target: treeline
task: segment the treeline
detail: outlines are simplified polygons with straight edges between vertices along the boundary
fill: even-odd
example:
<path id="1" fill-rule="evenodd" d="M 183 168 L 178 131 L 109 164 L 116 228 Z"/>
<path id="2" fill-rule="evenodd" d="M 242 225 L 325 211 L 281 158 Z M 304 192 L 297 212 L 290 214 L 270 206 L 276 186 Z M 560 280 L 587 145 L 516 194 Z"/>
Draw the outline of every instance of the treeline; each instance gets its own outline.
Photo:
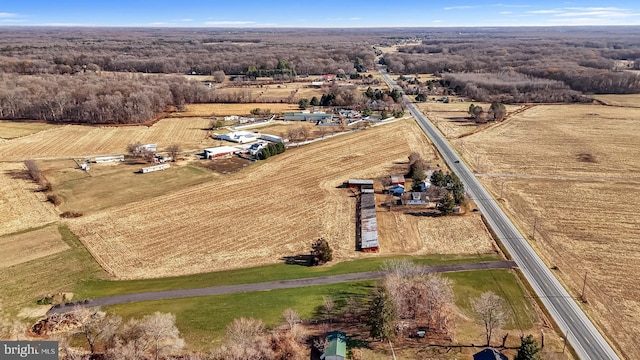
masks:
<path id="1" fill-rule="evenodd" d="M 26 74 L 71 74 L 89 70 L 97 70 L 123 72 L 199 74 L 209 75 L 218 70 L 228 75 L 271 76 L 275 74 L 313 74 L 336 73 L 341 69 L 349 73 L 354 69 L 354 64 L 361 64 L 369 69 L 374 67 L 375 55 L 370 46 L 380 37 L 368 35 L 355 31 L 342 32 L 331 30 L 298 30 L 294 33 L 287 30 L 276 31 L 244 30 L 230 35 L 227 30 L 206 29 L 23 29 L 1 29 L 0 34 L 0 72 Z M 281 68 L 282 60 L 288 63 L 287 68 Z"/>
<path id="2" fill-rule="evenodd" d="M 585 102 L 590 100 L 560 81 L 533 77 L 515 72 L 501 72 L 499 73 L 450 73 L 444 74 L 443 78 L 451 89 L 455 89 L 455 93 L 483 102 L 519 103 L 528 102 Z"/>
<path id="3" fill-rule="evenodd" d="M 189 81 L 181 76 L 149 76 L 130 74 L 110 74 L 102 75 L 88 72 L 76 75 L 54 75 L 48 74 L 28 76 L 12 74 L 0 74 L 0 79 L 3 85 L 0 89 L 0 119 L 39 119 L 55 123 L 67 122 L 97 124 L 119 124 L 144 122 L 164 111 L 170 105 L 180 106 L 187 103 L 197 103 L 210 101 L 210 90 L 199 82 Z"/>
<path id="4" fill-rule="evenodd" d="M 563 29 L 550 30 L 541 32 L 514 29 L 508 33 L 504 31 L 471 31 L 463 36 L 457 33 L 443 33 L 430 36 L 419 45 L 405 46 L 400 48 L 398 53 L 385 55 L 384 60 L 389 70 L 398 73 L 455 73 L 466 72 L 499 73 L 506 70 L 538 78 L 560 81 L 573 90 L 585 93 L 640 93 L 640 77 L 622 69 L 639 67 L 640 61 L 640 43 L 636 29 L 621 31 L 615 29 L 583 30 L 583 32 L 567 32 Z M 537 82 L 530 101 L 535 101 L 541 96 Z M 621 65 L 621 61 L 627 62 L 626 67 Z"/>

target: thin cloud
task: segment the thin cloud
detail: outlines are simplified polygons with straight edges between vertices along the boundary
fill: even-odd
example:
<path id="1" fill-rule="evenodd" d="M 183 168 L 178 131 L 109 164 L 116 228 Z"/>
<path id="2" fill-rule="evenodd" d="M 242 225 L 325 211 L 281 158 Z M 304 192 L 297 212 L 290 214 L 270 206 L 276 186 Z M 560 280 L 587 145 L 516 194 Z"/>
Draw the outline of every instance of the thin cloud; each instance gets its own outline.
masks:
<path id="1" fill-rule="evenodd" d="M 194 20 L 192 19 L 181 19 L 180 21 L 186 22 L 190 22 Z"/>
<path id="2" fill-rule="evenodd" d="M 445 7 L 444 10 L 455 10 L 470 9 L 477 8 L 480 6 L 463 5 L 461 6 L 457 6 Z"/>
<path id="3" fill-rule="evenodd" d="M 234 26 L 249 25 L 256 24 L 256 22 L 252 21 L 208 21 L 204 22 L 205 25 L 224 26 Z"/>
<path id="4" fill-rule="evenodd" d="M 595 18 L 623 18 L 640 16 L 640 14 L 636 13 L 629 9 L 614 7 L 565 7 L 563 8 L 547 9 L 528 11 L 527 14 L 546 15 L 551 15 L 558 18 L 575 18 L 574 21 L 586 22 L 591 21 Z"/>
<path id="5" fill-rule="evenodd" d="M 357 17 L 352 17 L 354 18 L 349 18 L 349 20 L 354 21 L 361 20 L 361 18 Z"/>
<path id="6" fill-rule="evenodd" d="M 554 14 L 559 13 L 562 11 L 555 9 L 549 9 L 547 10 L 539 10 L 527 11 L 527 13 L 532 14 Z"/>
<path id="7" fill-rule="evenodd" d="M 0 18 L 5 18 L 18 17 L 19 15 L 15 13 L 1 12 L 0 13 Z"/>
<path id="8" fill-rule="evenodd" d="M 501 11 L 503 12 L 499 12 L 499 14 L 505 15 L 514 13 L 511 11 Z"/>

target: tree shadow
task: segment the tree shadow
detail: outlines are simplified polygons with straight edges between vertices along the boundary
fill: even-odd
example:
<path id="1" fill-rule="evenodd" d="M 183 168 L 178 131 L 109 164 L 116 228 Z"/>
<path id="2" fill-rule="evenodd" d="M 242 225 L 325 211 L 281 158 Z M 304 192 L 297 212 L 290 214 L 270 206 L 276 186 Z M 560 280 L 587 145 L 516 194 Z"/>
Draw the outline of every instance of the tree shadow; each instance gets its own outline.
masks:
<path id="1" fill-rule="evenodd" d="M 436 218 L 444 216 L 443 214 L 439 212 L 427 211 L 423 211 L 419 212 L 409 212 L 405 214 L 417 217 L 429 217 Z"/>
<path id="2" fill-rule="evenodd" d="M 4 172 L 13 179 L 20 180 L 25 180 L 29 181 L 29 180 L 33 181 L 27 170 L 8 170 Z"/>
<path id="3" fill-rule="evenodd" d="M 347 348 L 350 349 L 362 348 L 367 349 L 371 349 L 371 342 L 367 340 L 362 339 L 357 336 L 347 336 Z"/>
<path id="4" fill-rule="evenodd" d="M 312 265 L 313 257 L 312 255 L 304 254 L 299 254 L 301 255 L 289 256 L 285 256 L 280 259 L 283 260 L 285 264 L 290 265 L 296 265 L 309 267 Z"/>

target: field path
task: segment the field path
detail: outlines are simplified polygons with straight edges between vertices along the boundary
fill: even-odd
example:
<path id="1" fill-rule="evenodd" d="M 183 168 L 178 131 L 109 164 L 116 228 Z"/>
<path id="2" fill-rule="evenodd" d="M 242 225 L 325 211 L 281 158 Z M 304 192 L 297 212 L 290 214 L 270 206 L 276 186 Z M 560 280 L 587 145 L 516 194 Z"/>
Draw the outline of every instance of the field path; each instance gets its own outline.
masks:
<path id="1" fill-rule="evenodd" d="M 383 276 L 383 271 L 374 271 L 308 278 L 275 281 L 259 283 L 189 289 L 173 290 L 127 294 L 79 301 L 62 305 L 57 305 L 50 309 L 46 314 L 63 313 L 79 308 L 106 306 L 143 301 L 161 300 L 226 294 L 246 292 L 263 291 L 321 285 L 364 280 L 376 279 Z M 462 271 L 496 269 L 509 269 L 517 267 L 514 261 L 492 261 L 490 262 L 482 262 L 428 266 L 423 267 L 425 273 L 436 273 Z"/>

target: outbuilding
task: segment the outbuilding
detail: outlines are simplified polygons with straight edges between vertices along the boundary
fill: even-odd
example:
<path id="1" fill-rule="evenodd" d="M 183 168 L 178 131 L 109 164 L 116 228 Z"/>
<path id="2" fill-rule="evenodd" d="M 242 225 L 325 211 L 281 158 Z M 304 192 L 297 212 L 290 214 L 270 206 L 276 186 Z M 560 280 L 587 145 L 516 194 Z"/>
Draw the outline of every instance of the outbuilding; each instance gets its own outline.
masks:
<path id="1" fill-rule="evenodd" d="M 218 158 L 229 157 L 238 152 L 242 150 L 235 147 L 227 146 L 219 146 L 221 147 L 208 148 L 204 149 L 205 158 L 210 159 Z"/>
<path id="2" fill-rule="evenodd" d="M 320 358 L 322 360 L 346 360 L 347 344 L 347 340 L 346 333 L 339 331 L 333 331 L 328 333 L 326 338 L 327 344 L 323 353 Z"/>
<path id="3" fill-rule="evenodd" d="M 405 184 L 405 179 L 403 175 L 392 175 L 391 178 L 391 185 L 402 185 L 404 188 Z"/>

